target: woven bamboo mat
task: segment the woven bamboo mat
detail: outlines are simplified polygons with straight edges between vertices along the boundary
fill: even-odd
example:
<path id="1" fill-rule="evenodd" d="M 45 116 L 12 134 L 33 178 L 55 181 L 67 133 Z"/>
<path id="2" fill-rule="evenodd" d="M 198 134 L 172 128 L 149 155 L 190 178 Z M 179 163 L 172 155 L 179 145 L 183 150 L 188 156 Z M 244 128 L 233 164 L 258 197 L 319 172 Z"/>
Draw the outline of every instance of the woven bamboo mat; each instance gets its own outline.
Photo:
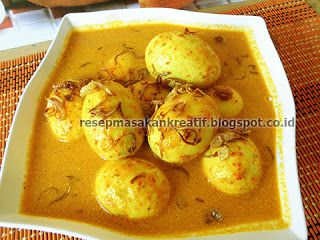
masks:
<path id="1" fill-rule="evenodd" d="M 310 240 L 320 240 L 320 133 L 320 115 L 319 111 L 320 101 L 320 18 L 311 7 L 301 0 L 269 0 L 261 3 L 226 12 L 230 14 L 255 15 L 263 17 L 268 25 L 269 31 L 280 55 L 290 82 L 297 108 L 297 149 L 300 181 Z M 0 141 L 0 164 L 2 157 L 8 132 L 17 103 L 24 87 L 44 56 L 43 52 L 34 55 L 0 63 L 0 130 L 1 134 Z M 45 240 L 76 239 L 72 237 L 32 230 L 5 228 L 0 228 L 0 240 L 18 239 L 22 240 L 33 239 Z"/>

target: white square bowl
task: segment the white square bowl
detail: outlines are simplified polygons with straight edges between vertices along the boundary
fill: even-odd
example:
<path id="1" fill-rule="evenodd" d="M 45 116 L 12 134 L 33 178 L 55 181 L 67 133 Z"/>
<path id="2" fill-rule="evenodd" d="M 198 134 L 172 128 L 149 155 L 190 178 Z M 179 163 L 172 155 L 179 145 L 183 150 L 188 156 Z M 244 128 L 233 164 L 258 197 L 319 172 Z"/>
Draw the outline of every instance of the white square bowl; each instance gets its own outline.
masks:
<path id="1" fill-rule="evenodd" d="M 67 220 L 42 217 L 29 216 L 19 213 L 20 201 L 23 191 L 23 184 L 26 171 L 28 147 L 33 128 L 33 123 L 36 117 L 38 102 L 49 80 L 49 76 L 58 58 L 62 52 L 67 35 L 73 29 L 81 26 L 95 24 L 103 24 L 104 28 L 108 26 L 107 22 L 120 21 L 127 23 L 139 21 L 146 22 L 162 22 L 178 24 L 189 26 L 194 25 L 224 25 L 247 28 L 251 29 L 252 35 L 262 58 L 272 79 L 277 95 L 275 102 L 282 109 L 277 118 L 281 119 L 295 117 L 295 108 L 293 98 L 287 78 L 279 57 L 268 33 L 266 25 L 262 18 L 251 16 L 235 16 L 200 13 L 168 9 L 128 9 L 86 13 L 67 14 L 63 19 L 58 32 L 45 57 L 29 82 L 20 100 L 9 135 L 5 152 L 0 185 L 0 226 L 34 229 L 71 235 L 87 239 L 129 239 L 131 238 L 102 228 L 79 222 Z M 185 239 L 236 240 L 307 240 L 307 232 L 298 179 L 295 146 L 295 128 L 282 128 L 278 130 L 282 136 L 281 142 L 277 144 L 277 156 L 278 176 L 284 179 L 284 183 L 279 187 L 286 200 L 289 225 L 288 229 L 236 233 L 227 235 L 205 236 L 198 237 L 194 236 Z"/>

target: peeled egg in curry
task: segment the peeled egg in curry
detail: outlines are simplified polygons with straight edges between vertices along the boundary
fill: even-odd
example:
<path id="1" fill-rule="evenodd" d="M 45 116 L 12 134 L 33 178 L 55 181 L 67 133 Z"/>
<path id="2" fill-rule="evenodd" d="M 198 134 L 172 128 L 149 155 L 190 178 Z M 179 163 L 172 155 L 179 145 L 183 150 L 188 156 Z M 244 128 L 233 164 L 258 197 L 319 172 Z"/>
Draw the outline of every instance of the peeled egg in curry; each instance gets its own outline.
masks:
<path id="1" fill-rule="evenodd" d="M 206 94 L 207 94 L 213 98 L 217 105 L 220 112 L 223 117 L 230 118 L 237 116 L 242 110 L 243 108 L 243 101 L 242 97 L 239 92 L 232 88 L 228 86 L 220 85 L 218 85 L 214 87 L 207 90 L 206 89 Z"/>
<path id="2" fill-rule="evenodd" d="M 116 215 L 125 216 L 133 219 L 144 218 L 156 215 L 168 204 L 170 196 L 170 187 L 169 182 L 160 169 L 148 161 L 136 158 L 126 158 L 128 159 L 111 160 L 106 162 L 97 175 L 95 183 L 95 191 L 96 197 L 102 207 L 111 214 Z"/>
<path id="3" fill-rule="evenodd" d="M 203 40 L 199 37 L 187 31 L 184 32 L 176 31 L 167 32 L 161 33 L 152 39 L 148 45 L 145 52 L 146 65 L 149 72 L 155 77 L 159 76 L 171 86 L 173 86 L 177 83 L 189 83 L 197 87 L 206 88 L 212 86 L 220 76 L 221 72 L 221 66 L 220 59 L 208 43 Z"/>
<path id="4" fill-rule="evenodd" d="M 166 162 L 173 163 L 182 163 L 200 156 L 208 147 L 217 130 L 212 127 L 200 127 L 199 123 L 195 123 L 195 119 L 201 118 L 207 120 L 219 118 L 219 113 L 213 99 L 198 89 L 194 90 L 186 86 L 180 86 L 173 89 L 164 102 L 156 111 L 152 118 L 152 122 L 156 122 L 156 127 L 149 123 L 148 130 L 148 142 L 153 153 L 159 158 Z M 177 121 L 177 125 L 173 122 L 168 125 L 169 121 Z M 164 125 L 158 124 L 162 121 L 165 121 Z M 186 125 L 182 125 L 184 121 Z"/>
<path id="5" fill-rule="evenodd" d="M 136 53 L 133 49 L 129 48 L 125 48 L 125 49 L 119 52 L 108 61 L 106 66 L 100 71 L 100 75 L 106 79 L 116 80 L 124 85 L 129 85 L 144 79 L 148 74 L 148 72 L 146 68 L 145 61 L 144 57 Z"/>
<path id="6" fill-rule="evenodd" d="M 140 81 L 130 86 L 129 88 L 131 92 L 139 101 L 145 116 L 147 117 L 151 117 L 154 112 L 155 108 L 155 104 L 162 103 L 170 91 L 170 89 L 162 83 L 151 77 L 148 78 L 148 79 Z"/>
<path id="7" fill-rule="evenodd" d="M 52 131 L 56 138 L 64 142 L 68 142 L 79 139 L 82 134 L 82 130 L 79 124 L 81 117 L 82 107 L 83 103 L 83 99 L 80 95 L 80 90 L 85 81 L 68 80 L 55 85 L 53 90 L 47 100 L 47 105 L 45 111 L 45 115 Z"/>
<path id="8" fill-rule="evenodd" d="M 85 99 L 83 104 L 82 117 L 83 121 L 90 121 L 93 125 L 94 121 L 98 123 L 102 121 L 111 124 L 113 120 L 119 120 L 120 124 L 124 123 L 124 119 L 142 119 L 144 118 L 142 110 L 138 101 L 130 92 L 130 91 L 117 82 L 109 81 L 102 83 L 95 81 L 93 81 L 81 89 L 81 94 L 85 96 Z M 88 142 L 92 149 L 104 159 L 115 159 L 130 156 L 136 153 L 141 146 L 144 140 L 144 129 L 137 127 L 126 127 L 115 124 L 111 126 L 88 126 L 84 125 L 84 132 Z"/>
<path id="9" fill-rule="evenodd" d="M 238 133 L 230 131 L 221 133 L 216 136 L 212 142 L 210 147 L 204 154 L 202 158 L 202 164 L 204 173 L 210 183 L 219 191 L 232 195 L 238 195 L 247 193 L 253 190 L 259 183 L 262 174 L 261 157 L 257 147 L 251 139 Z"/>

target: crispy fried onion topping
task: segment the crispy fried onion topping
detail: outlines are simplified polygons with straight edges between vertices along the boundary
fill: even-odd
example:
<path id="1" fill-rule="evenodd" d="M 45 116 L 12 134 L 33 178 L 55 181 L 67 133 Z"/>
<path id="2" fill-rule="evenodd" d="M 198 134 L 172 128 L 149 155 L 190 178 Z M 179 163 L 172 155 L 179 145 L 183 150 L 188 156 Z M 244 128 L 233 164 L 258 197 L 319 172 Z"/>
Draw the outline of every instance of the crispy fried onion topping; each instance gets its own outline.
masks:
<path id="1" fill-rule="evenodd" d="M 165 101 L 169 101 L 175 97 L 175 96 L 183 94 L 190 94 L 195 97 L 202 97 L 206 95 L 201 89 L 197 88 L 195 89 L 190 86 L 190 84 L 183 84 L 185 85 L 180 85 L 173 88 L 173 89 L 168 95 L 165 100 Z"/>
<path id="2" fill-rule="evenodd" d="M 47 106 L 44 114 L 46 117 L 50 117 L 54 116 L 58 119 L 61 120 L 65 120 L 66 116 L 65 101 L 72 101 L 74 100 L 74 96 L 79 96 L 80 90 L 81 87 L 85 85 L 88 81 L 89 80 L 84 79 L 80 79 L 76 81 L 69 80 L 64 82 L 62 82 L 53 86 L 53 91 L 52 96 L 47 99 Z"/>
<path id="3" fill-rule="evenodd" d="M 77 79 L 79 80 L 75 81 L 70 80 L 59 83 L 53 86 L 53 94 L 58 95 L 60 95 L 57 93 L 61 90 L 70 90 L 71 93 L 69 94 L 78 94 L 78 92 L 80 89 L 81 88 L 89 82 L 89 80 L 87 79 Z"/>
<path id="4" fill-rule="evenodd" d="M 183 142 L 184 142 L 189 145 L 195 145 L 201 142 L 201 135 L 200 133 L 201 129 L 185 128 L 174 128 L 174 129 L 179 135 Z"/>
<path id="5" fill-rule="evenodd" d="M 223 221 L 223 216 L 218 210 L 214 209 L 211 209 L 205 214 L 204 219 L 205 223 L 208 224 L 212 224 L 214 222 L 219 222 Z"/>
<path id="6" fill-rule="evenodd" d="M 102 102 L 98 104 L 98 105 L 91 109 L 89 111 L 90 115 L 95 117 L 99 117 L 103 119 L 107 119 L 111 116 L 117 112 L 119 113 L 122 118 L 124 118 L 124 116 L 121 105 L 121 102 L 117 102 L 119 103 L 114 107 L 111 109 L 107 110 L 105 107 L 105 102 L 107 101 L 102 101 Z"/>
<path id="7" fill-rule="evenodd" d="M 50 117 L 54 116 L 58 119 L 61 120 L 65 120 L 66 118 L 66 110 L 64 106 L 64 100 L 61 98 L 57 96 L 54 96 L 47 99 L 47 106 L 44 113 L 46 117 Z"/>
<path id="8" fill-rule="evenodd" d="M 237 129 L 233 130 L 229 130 L 221 132 L 214 137 L 210 144 L 210 149 L 218 148 L 218 151 L 214 151 L 211 155 L 207 156 L 203 156 L 206 157 L 215 157 L 219 156 L 220 160 L 224 160 L 229 157 L 229 148 L 228 143 L 242 139 L 247 139 L 248 135 L 250 132 L 250 130 L 240 130 Z"/>
<path id="9" fill-rule="evenodd" d="M 80 91 L 80 95 L 81 97 L 85 97 L 86 95 L 95 91 L 97 91 L 101 89 L 105 91 L 106 95 L 111 96 L 116 96 L 116 94 L 112 92 L 109 88 L 100 82 L 96 81 L 91 81 L 90 83 L 82 87 Z"/>

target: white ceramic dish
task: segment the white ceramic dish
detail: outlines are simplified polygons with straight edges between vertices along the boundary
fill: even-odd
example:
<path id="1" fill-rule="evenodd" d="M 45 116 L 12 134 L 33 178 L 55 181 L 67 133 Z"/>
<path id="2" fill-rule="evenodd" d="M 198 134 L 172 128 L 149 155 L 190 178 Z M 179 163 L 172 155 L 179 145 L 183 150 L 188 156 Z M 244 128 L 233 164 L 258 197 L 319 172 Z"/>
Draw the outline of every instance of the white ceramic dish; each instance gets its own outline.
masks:
<path id="1" fill-rule="evenodd" d="M 23 190 L 23 184 L 26 171 L 27 150 L 38 103 L 48 80 L 52 67 L 61 53 L 67 34 L 74 28 L 85 25 L 98 24 L 120 20 L 124 22 L 141 21 L 156 21 L 182 24 L 187 26 L 196 24 L 205 25 L 217 24 L 246 27 L 251 29 L 259 51 L 264 60 L 278 94 L 276 101 L 282 109 L 280 118 L 288 118 L 295 117 L 295 110 L 293 98 L 287 78 L 278 55 L 267 30 L 266 25 L 262 18 L 249 16 L 233 16 L 199 13 L 167 9 L 133 9 L 129 10 L 121 10 L 86 13 L 68 14 L 64 18 L 55 39 L 52 43 L 44 59 L 28 84 L 19 103 L 10 132 L 4 157 L 0 186 L 0 226 L 27 228 L 66 234 L 88 239 L 129 239 L 129 237 L 100 228 L 79 222 L 41 217 L 27 216 L 19 213 L 20 200 Z M 269 231 L 244 232 L 226 235 L 200 237 L 201 239 L 220 240 L 271 240 L 303 240 L 307 239 L 306 223 L 302 204 L 298 179 L 295 148 L 295 128 L 281 128 L 283 138 L 277 148 L 277 161 L 279 168 L 283 169 L 284 183 L 280 190 L 285 191 L 285 197 L 288 201 L 290 223 L 288 229 Z M 191 237 L 187 239 L 197 239 L 197 237 Z"/>

